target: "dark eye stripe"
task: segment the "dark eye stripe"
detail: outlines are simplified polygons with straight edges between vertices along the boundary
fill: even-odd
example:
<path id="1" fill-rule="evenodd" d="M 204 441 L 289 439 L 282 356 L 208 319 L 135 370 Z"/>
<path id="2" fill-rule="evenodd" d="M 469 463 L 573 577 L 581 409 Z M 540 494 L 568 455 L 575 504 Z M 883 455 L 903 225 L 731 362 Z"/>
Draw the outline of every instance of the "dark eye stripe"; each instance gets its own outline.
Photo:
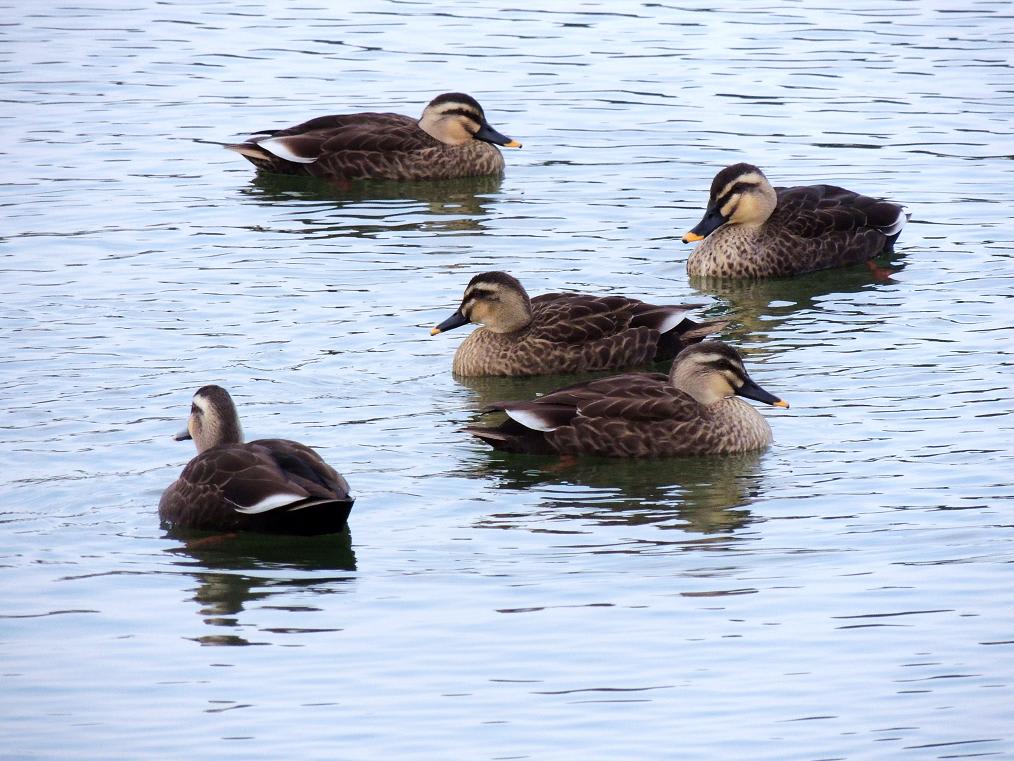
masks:
<path id="1" fill-rule="evenodd" d="M 461 108 L 452 108 L 441 112 L 441 116 L 449 116 L 453 115 L 462 116 L 478 124 L 481 124 L 481 117 L 471 111 Z"/>
<path id="2" fill-rule="evenodd" d="M 708 362 L 707 366 L 717 372 L 728 372 L 737 377 L 743 377 L 743 371 L 741 367 L 729 360 L 723 358 L 714 361 Z"/>
<path id="3" fill-rule="evenodd" d="M 716 206 L 720 208 L 725 206 L 734 194 L 750 191 L 758 187 L 758 183 L 754 182 L 737 182 L 716 202 Z"/>

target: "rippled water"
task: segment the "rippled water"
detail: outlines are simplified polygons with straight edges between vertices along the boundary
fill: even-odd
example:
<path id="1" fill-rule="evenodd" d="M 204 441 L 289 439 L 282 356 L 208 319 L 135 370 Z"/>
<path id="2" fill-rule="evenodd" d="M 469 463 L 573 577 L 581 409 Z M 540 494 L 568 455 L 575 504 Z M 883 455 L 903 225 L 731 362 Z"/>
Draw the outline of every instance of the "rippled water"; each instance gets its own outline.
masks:
<path id="1" fill-rule="evenodd" d="M 818 759 L 1014 757 L 1014 521 L 1011 517 L 1013 227 L 1011 221 L 1014 14 L 1007 3 L 805 3 L 502 5 L 454 0 L 444 5 L 383 1 L 339 4 L 179 3 L 8 6 L 0 50 L 3 153 L 0 282 L 3 590 L 0 594 L 0 734 L 4 758 L 685 758 Z M 567 289 L 709 303 L 704 313 L 736 320 L 725 337 L 745 351 L 753 377 L 794 406 L 765 411 L 776 437 L 769 451 L 736 457 L 652 462 L 562 461 L 494 454 L 460 431 L 486 399 L 527 396 L 566 380 L 458 382 L 449 373 L 451 354 L 468 329 L 430 339 L 427 328 L 450 314 L 470 276 L 487 268 L 512 271 L 534 292 Z M 188 543 L 158 528 L 157 497 L 194 452 L 173 441 L 196 387 L 213 381 L 232 390 L 249 436 L 292 436 L 316 447 L 349 478 L 358 496 L 348 537 Z M 864 268 L 733 287 L 687 282 L 681 234 L 698 220 L 716 169 L 740 159 L 760 164 L 776 184 L 828 181 L 906 203 L 911 213 L 889 281 L 875 281 Z M 416 114 L 433 95 L 450 89 L 478 96 L 493 126 L 525 143 L 501 179 L 339 191 L 292 180 L 257 179 L 242 158 L 206 144 L 325 113 L 381 109 Z"/>

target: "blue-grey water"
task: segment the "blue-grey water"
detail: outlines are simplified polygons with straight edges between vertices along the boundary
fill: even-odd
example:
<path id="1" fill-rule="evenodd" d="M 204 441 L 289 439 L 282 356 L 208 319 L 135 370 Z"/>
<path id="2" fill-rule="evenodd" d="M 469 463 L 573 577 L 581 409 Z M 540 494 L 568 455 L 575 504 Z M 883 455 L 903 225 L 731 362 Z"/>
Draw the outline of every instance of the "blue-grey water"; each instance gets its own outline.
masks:
<path id="1" fill-rule="evenodd" d="M 502 4 L 491 2 L 138 2 L 4 4 L 0 41 L 0 456 L 0 757 L 7 759 L 861 759 L 1014 758 L 1014 513 L 1011 295 L 1014 291 L 1014 15 L 1008 2 L 789 2 Z M 645 462 L 567 461 L 496 454 L 462 432 L 486 399 L 531 396 L 567 378 L 460 383 L 449 374 L 452 354 L 468 328 L 431 338 L 427 329 L 453 311 L 470 276 L 490 268 L 511 271 L 534 293 L 563 289 L 707 303 L 701 314 L 733 319 L 724 338 L 743 350 L 754 378 L 793 407 L 765 410 L 776 440 L 767 451 L 735 457 Z M 292 437 L 314 446 L 349 479 L 358 497 L 347 537 L 186 543 L 158 527 L 157 501 L 194 450 L 175 441 L 195 389 L 209 382 L 232 390 L 248 435 Z M 721 287 L 687 282 L 682 234 L 700 218 L 714 172 L 740 159 L 761 165 L 775 184 L 829 182 L 905 203 L 911 215 L 886 281 L 861 267 L 772 282 Z M 208 144 L 334 112 L 387 109 L 416 115 L 432 96 L 453 89 L 477 96 L 495 128 L 523 142 L 501 179 L 342 191 L 300 181 L 257 178 L 243 158 Z"/>

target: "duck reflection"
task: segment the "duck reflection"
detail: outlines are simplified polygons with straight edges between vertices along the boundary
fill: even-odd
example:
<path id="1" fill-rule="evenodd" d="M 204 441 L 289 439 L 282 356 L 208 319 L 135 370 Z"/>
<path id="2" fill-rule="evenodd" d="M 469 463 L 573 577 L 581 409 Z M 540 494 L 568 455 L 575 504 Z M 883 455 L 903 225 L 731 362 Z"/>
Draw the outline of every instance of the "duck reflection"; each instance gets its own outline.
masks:
<path id="1" fill-rule="evenodd" d="M 184 543 L 166 551 L 175 556 L 174 564 L 187 570 L 198 582 L 193 598 L 198 606 L 198 612 L 207 626 L 238 630 L 244 627 L 239 617 L 249 604 L 282 593 L 289 594 L 293 589 L 329 586 L 333 592 L 335 584 L 353 581 L 356 561 L 350 534 L 348 530 L 338 534 L 310 537 L 252 534 L 214 534 L 178 531 L 171 532 L 167 535 Z M 194 640 L 207 645 L 245 645 L 258 644 L 239 634 L 223 632 L 196 636 Z"/>
<path id="2" fill-rule="evenodd" d="M 891 277 L 905 267 L 905 255 L 896 253 L 890 259 L 878 260 L 880 264 L 874 272 L 864 264 L 842 269 L 825 270 L 789 278 L 745 279 L 724 279 L 701 277 L 689 278 L 690 285 L 697 291 L 724 304 L 727 311 L 715 315 L 734 319 L 733 326 L 722 335 L 733 343 L 763 344 L 768 347 L 768 336 L 771 331 L 802 312 L 823 312 L 830 303 L 841 305 L 843 295 L 863 293 L 897 283 Z M 865 326 L 861 318 L 849 323 L 858 331 L 878 325 L 881 319 L 870 316 Z M 862 310 L 861 304 L 857 303 L 856 310 Z M 834 299 L 823 298 L 834 295 Z"/>
<path id="3" fill-rule="evenodd" d="M 542 530 L 554 530 L 544 524 L 563 522 L 590 522 L 602 525 L 654 525 L 658 528 L 703 534 L 724 534 L 743 527 L 751 520 L 749 506 L 762 491 L 761 451 L 726 456 L 636 460 L 596 458 L 558 458 L 507 454 L 495 451 L 485 452 L 473 471 L 476 477 L 492 479 L 500 490 L 539 490 L 543 497 L 539 514 L 495 513 L 483 520 L 480 525 L 499 528 L 529 526 L 536 520 Z"/>
<path id="4" fill-rule="evenodd" d="M 338 184 L 318 179 L 259 173 L 239 192 L 258 203 L 273 206 L 295 206 L 304 217 L 303 222 L 315 231 L 370 236 L 391 231 L 418 230 L 431 232 L 482 231 L 502 182 L 502 175 L 447 180 L 404 183 L 389 181 L 355 181 Z M 307 229 L 301 228 L 298 233 L 305 234 Z"/>

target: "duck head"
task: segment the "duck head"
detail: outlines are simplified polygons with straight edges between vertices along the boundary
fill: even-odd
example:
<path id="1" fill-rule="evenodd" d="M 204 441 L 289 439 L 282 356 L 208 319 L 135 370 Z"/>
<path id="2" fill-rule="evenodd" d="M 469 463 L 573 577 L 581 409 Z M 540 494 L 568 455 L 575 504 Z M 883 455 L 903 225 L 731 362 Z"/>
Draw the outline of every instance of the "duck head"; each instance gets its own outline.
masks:
<path id="1" fill-rule="evenodd" d="M 708 205 L 702 220 L 682 237 L 684 243 L 700 241 L 723 225 L 732 224 L 761 225 L 768 219 L 775 209 L 777 202 L 776 192 L 760 169 L 753 165 L 745 163 L 738 163 L 725 168 L 716 175 L 711 186 Z"/>
<path id="2" fill-rule="evenodd" d="M 445 93 L 434 98 L 425 108 L 419 121 L 420 128 L 436 139 L 445 144 L 455 146 L 462 145 L 473 139 L 513 148 L 521 148 L 521 143 L 502 134 L 490 126 L 479 103 L 471 96 L 461 93 Z"/>
<path id="3" fill-rule="evenodd" d="M 511 333 L 524 328 L 532 322 L 532 310 L 530 298 L 521 283 L 514 277 L 504 272 L 494 271 L 480 274 L 472 278 L 465 290 L 462 302 L 457 311 L 431 330 L 431 336 L 456 328 L 471 322 L 483 325 L 487 329 L 495 333 Z"/>

